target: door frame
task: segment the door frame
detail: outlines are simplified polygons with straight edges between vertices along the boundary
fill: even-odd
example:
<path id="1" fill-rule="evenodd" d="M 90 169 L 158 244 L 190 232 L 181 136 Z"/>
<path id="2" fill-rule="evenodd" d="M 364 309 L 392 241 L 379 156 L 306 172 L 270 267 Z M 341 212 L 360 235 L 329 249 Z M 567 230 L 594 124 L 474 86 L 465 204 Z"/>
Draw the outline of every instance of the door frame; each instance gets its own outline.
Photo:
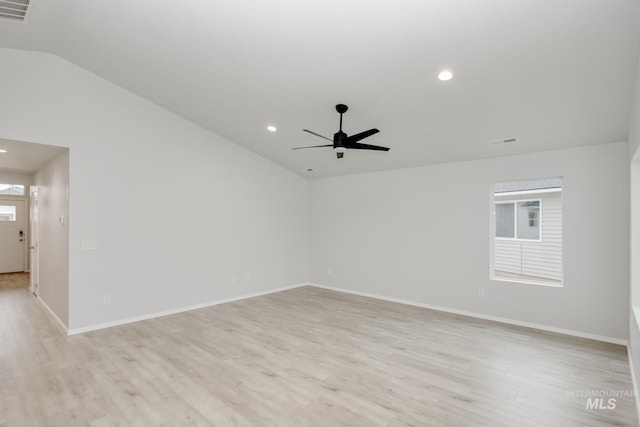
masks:
<path id="1" fill-rule="evenodd" d="M 30 287 L 33 294 L 37 297 L 39 297 L 39 215 L 40 217 L 38 197 L 39 188 L 36 186 L 29 186 L 29 245 L 28 252 L 30 272 Z M 34 209 L 38 209 L 38 214 L 34 216 Z"/>

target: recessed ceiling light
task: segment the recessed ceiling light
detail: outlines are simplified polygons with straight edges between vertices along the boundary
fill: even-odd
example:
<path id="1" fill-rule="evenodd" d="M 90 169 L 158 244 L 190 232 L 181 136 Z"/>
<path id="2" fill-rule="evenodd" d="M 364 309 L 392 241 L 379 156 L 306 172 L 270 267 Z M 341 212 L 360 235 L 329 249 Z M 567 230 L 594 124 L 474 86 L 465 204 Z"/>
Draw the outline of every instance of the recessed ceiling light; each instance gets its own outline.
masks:
<path id="1" fill-rule="evenodd" d="M 271 132 L 276 132 L 277 130 L 278 129 L 274 126 L 270 125 L 271 126 L 267 126 L 267 130 L 269 130 Z"/>
<path id="2" fill-rule="evenodd" d="M 438 79 L 442 81 L 447 81 L 453 78 L 453 73 L 447 70 L 442 70 L 438 75 Z"/>
<path id="3" fill-rule="evenodd" d="M 0 149 L 0 153 L 6 153 L 7 151 L 3 149 Z"/>

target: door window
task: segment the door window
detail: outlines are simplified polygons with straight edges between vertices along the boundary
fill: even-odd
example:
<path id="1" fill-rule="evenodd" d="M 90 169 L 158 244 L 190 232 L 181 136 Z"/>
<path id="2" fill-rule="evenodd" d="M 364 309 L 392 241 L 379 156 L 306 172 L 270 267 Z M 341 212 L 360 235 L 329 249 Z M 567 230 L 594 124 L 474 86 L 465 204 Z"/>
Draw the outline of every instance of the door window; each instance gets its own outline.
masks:
<path id="1" fill-rule="evenodd" d="M 16 220 L 16 206 L 6 206 L 0 205 L 0 221 L 4 221 L 15 222 Z"/>

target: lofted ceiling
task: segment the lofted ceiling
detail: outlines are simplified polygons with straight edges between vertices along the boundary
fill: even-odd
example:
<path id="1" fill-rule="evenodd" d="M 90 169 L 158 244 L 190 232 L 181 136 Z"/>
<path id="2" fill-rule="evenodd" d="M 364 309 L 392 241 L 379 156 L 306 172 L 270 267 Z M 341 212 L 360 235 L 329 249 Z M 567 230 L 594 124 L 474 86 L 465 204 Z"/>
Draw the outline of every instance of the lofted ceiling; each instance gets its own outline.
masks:
<path id="1" fill-rule="evenodd" d="M 47 51 L 81 66 L 305 177 L 319 177 L 517 154 L 626 140 L 640 41 L 640 1 L 636 0 L 367 0 L 135 0 L 86 1 L 78 0 L 33 0 L 25 22 L 0 21 L 0 47 Z M 344 130 L 350 135 L 376 126 L 382 132 L 362 142 L 392 147 L 389 152 L 350 151 L 339 161 L 329 148 L 292 151 L 291 147 L 321 144 L 327 142 L 302 131 L 303 127 L 330 137 L 338 128 L 337 102 L 351 107 L 344 117 Z M 447 68 L 455 75 L 449 82 L 438 81 L 437 74 Z M 489 145 L 488 141 L 516 137 L 517 143 Z M 268 124 L 277 127 L 277 132 L 266 131 Z"/>

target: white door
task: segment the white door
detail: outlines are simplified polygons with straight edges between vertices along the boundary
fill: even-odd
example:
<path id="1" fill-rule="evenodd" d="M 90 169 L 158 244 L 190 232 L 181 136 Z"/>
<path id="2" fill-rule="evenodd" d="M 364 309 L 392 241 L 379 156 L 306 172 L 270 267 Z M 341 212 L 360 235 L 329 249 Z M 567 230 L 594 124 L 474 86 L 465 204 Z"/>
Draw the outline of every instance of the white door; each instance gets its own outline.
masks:
<path id="1" fill-rule="evenodd" d="M 24 200 L 0 199 L 0 273 L 17 272 L 21 272 L 25 270 L 24 260 L 26 232 L 25 223 L 25 205 Z"/>
<path id="2" fill-rule="evenodd" d="M 37 296 L 39 291 L 38 282 L 39 284 L 39 224 L 38 201 L 38 187 L 32 185 L 30 188 L 30 283 L 32 292 Z"/>

